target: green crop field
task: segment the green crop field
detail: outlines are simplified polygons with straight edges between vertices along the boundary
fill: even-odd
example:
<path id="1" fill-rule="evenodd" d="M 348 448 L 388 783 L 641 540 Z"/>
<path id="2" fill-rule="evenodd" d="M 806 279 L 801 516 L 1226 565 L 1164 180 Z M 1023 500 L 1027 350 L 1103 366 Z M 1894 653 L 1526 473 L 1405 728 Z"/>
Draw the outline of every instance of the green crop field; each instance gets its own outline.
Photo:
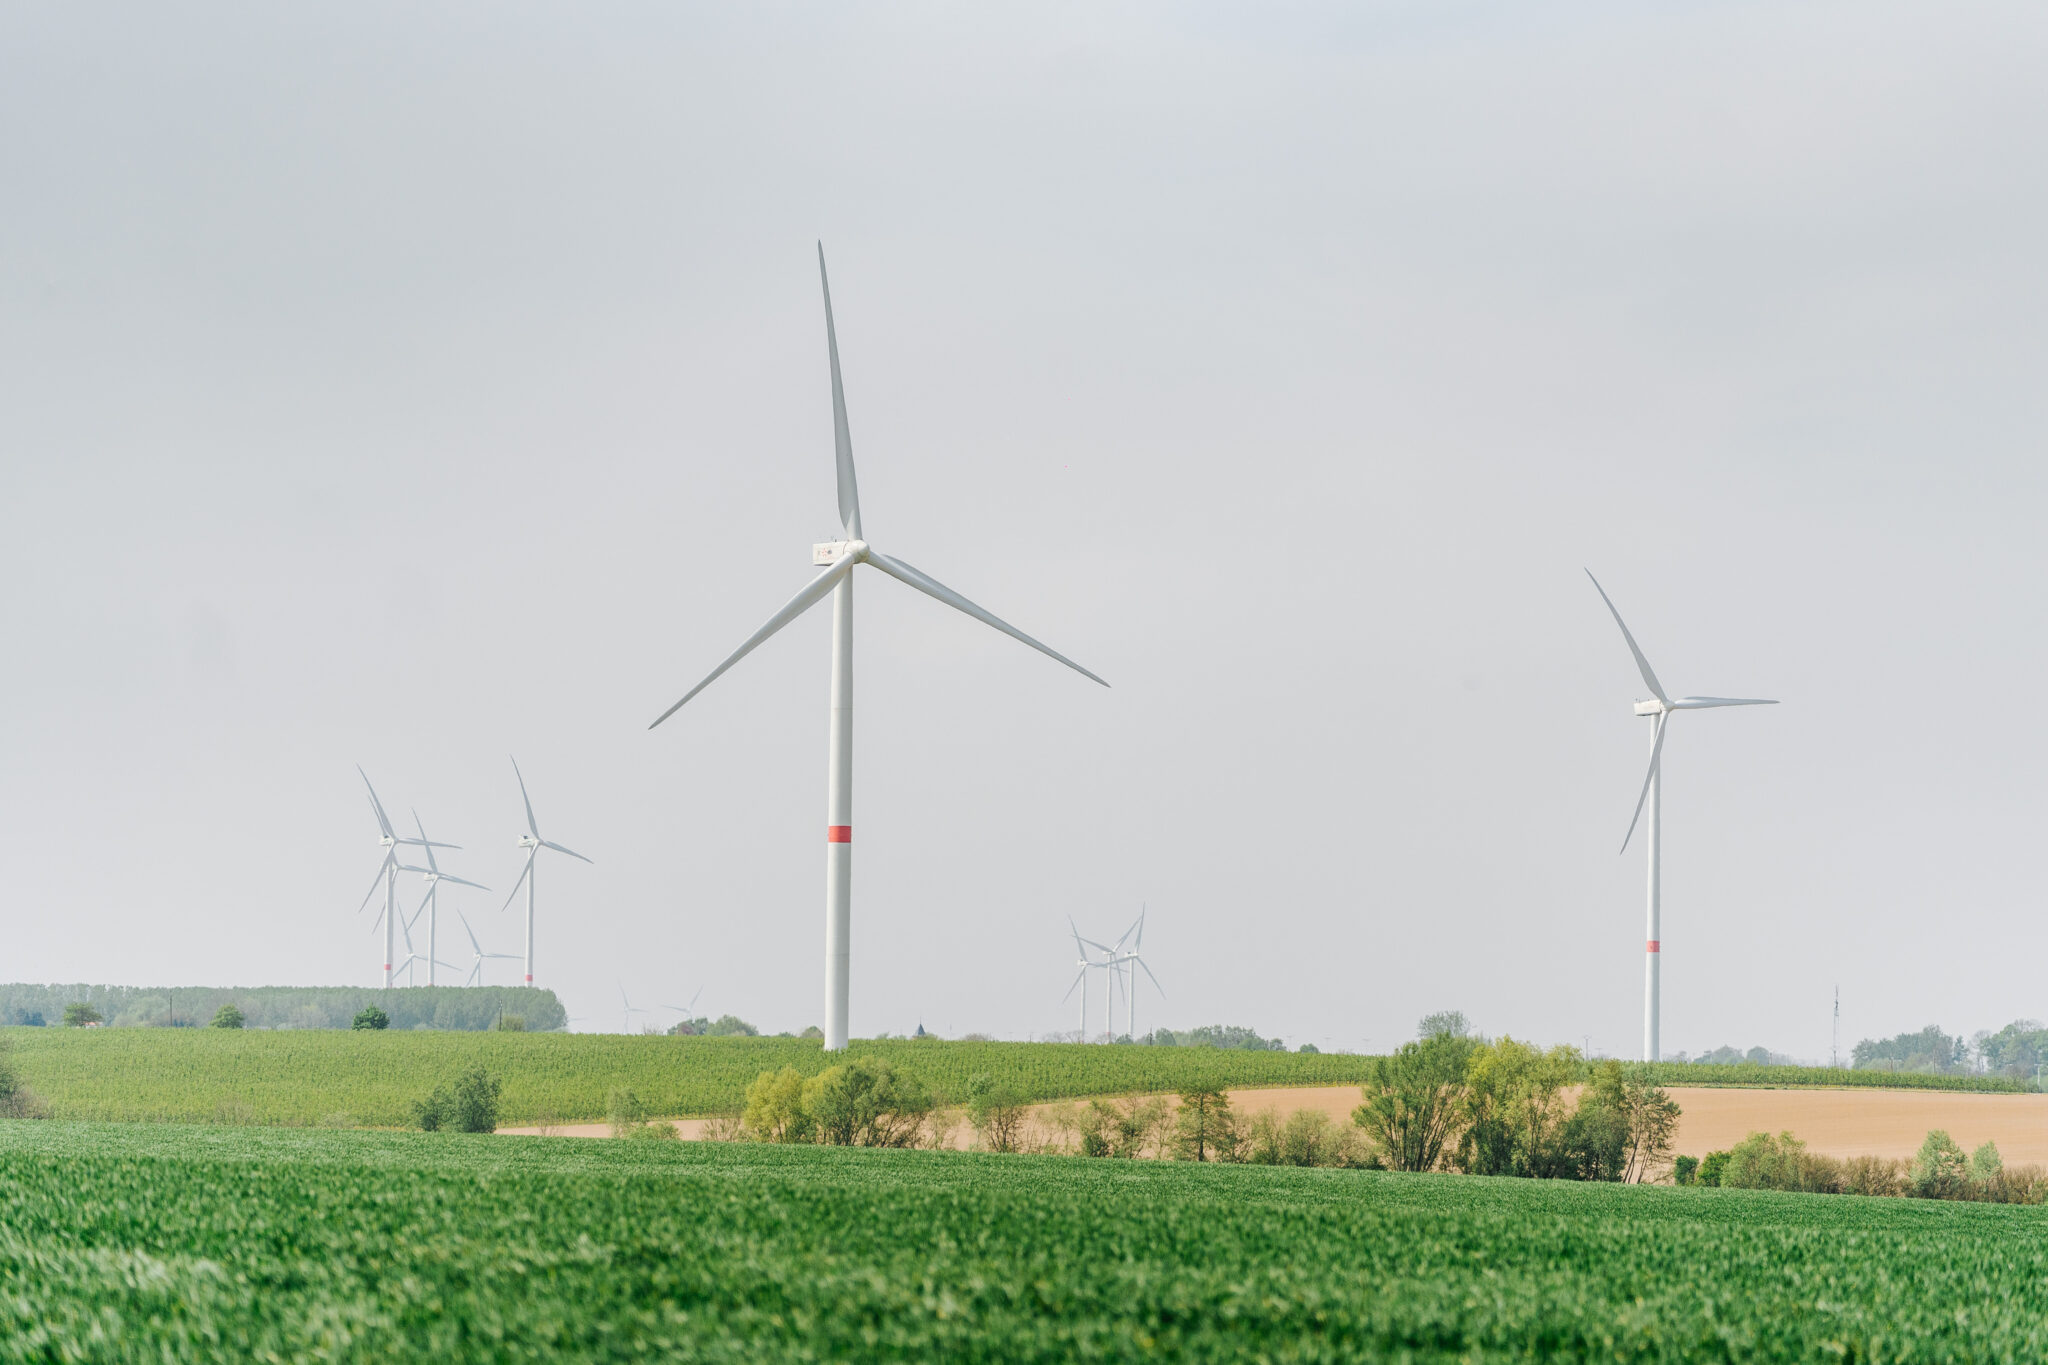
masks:
<path id="1" fill-rule="evenodd" d="M 502 1123 L 603 1118 L 612 1087 L 630 1087 L 658 1114 L 699 1115 L 738 1110 L 747 1084 L 763 1070 L 793 1064 L 808 1075 L 828 1065 L 816 1040 L 420 1031 L 222 1030 L 9 1028 L 0 1031 L 10 1062 L 55 1117 L 71 1119 L 392 1126 L 406 1122 L 410 1103 L 467 1066 L 481 1064 L 504 1079 Z M 853 1043 L 851 1055 L 880 1054 L 914 1071 L 943 1095 L 961 1095 L 969 1078 L 981 1072 L 1010 1080 L 1032 1100 L 1164 1090 L 1197 1084 L 1231 1087 L 1357 1083 L 1371 1064 L 1367 1057 L 1187 1048 L 891 1040 Z"/>
<path id="2" fill-rule="evenodd" d="M 1318 1170 L 725 1144 L 590 1143 L 451 1135 L 0 1122 L 0 1361 L 747 1361 L 881 1359 L 969 1361 L 1172 1360 L 2028 1361 L 2048 1358 L 2048 1218 L 2037 1208 Z"/>
<path id="3" fill-rule="evenodd" d="M 612 1087 L 630 1087 L 659 1115 L 703 1115 L 738 1109 L 745 1087 L 760 1071 L 789 1064 L 811 1074 L 827 1064 L 815 1040 L 412 1031 L 0 1028 L 0 1047 L 54 1116 L 68 1119 L 390 1126 L 406 1123 L 410 1103 L 469 1065 L 481 1064 L 504 1079 L 504 1124 L 603 1118 Z M 978 1072 L 1010 1081 L 1030 1100 L 1163 1091 L 1194 1085 L 1237 1087 L 1358 1083 L 1373 1061 L 1361 1056 L 1188 1048 L 897 1040 L 855 1041 L 849 1053 L 880 1055 L 913 1070 L 943 1095 L 958 1096 Z M 1981 1077 L 1918 1077 L 1776 1068 L 1670 1066 L 1658 1073 L 1664 1084 L 1794 1085 L 1803 1073 L 1821 1084 L 1951 1082 L 1941 1088 L 2017 1088 Z"/>

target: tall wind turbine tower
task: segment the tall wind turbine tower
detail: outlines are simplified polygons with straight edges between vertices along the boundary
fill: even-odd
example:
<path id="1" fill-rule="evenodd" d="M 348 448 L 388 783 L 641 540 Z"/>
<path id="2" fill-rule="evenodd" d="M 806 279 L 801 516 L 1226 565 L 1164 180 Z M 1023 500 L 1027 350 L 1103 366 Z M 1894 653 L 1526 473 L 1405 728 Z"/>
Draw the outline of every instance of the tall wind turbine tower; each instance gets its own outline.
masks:
<path id="1" fill-rule="evenodd" d="M 1707 697 L 1669 697 L 1611 601 L 1588 569 L 1588 576 L 1613 615 L 1652 698 L 1635 702 L 1634 714 L 1655 719 L 1652 752 L 1644 786 L 1621 849 L 1624 853 L 1647 803 L 1648 886 L 1647 890 L 1645 992 L 1643 1060 L 1653 1062 L 1660 1060 L 1660 1000 L 1661 916 L 1660 893 L 1661 831 L 1661 749 L 1667 724 L 1676 711 L 1734 706 L 1777 704 L 1774 700 Z"/>
<path id="2" fill-rule="evenodd" d="M 517 897 L 523 883 L 526 891 L 524 970 L 523 985 L 533 986 L 534 962 L 534 929 L 536 864 L 539 851 L 544 848 L 590 863 L 591 859 L 571 849 L 545 839 L 539 835 L 536 819 L 515 758 L 511 760 L 521 792 L 528 830 L 517 842 L 518 847 L 527 850 L 528 855 L 522 871 L 500 912 L 509 907 Z"/>
<path id="3" fill-rule="evenodd" d="M 876 551 L 863 538 L 849 428 L 822 244 L 819 253 L 833 403 L 838 508 L 844 539 L 813 546 L 813 565 L 823 569 L 761 628 L 648 727 L 657 727 L 753 649 L 830 594 L 833 600 L 833 639 L 829 707 L 826 898 L 825 1049 L 836 1051 L 847 1046 L 849 1024 L 850 900 L 852 823 L 853 617 L 852 569 L 864 563 L 1012 637 L 1107 687 L 1101 678 L 1005 622 L 909 564 Z"/>
<path id="4" fill-rule="evenodd" d="M 395 884 L 399 870 L 412 870 L 399 861 L 398 847 L 413 846 L 428 849 L 430 858 L 432 848 L 455 848 L 448 844 L 429 844 L 423 837 L 415 839 L 397 836 L 390 820 L 364 770 L 358 765 L 380 833 L 379 845 L 386 851 L 379 872 L 357 913 L 368 906 L 381 882 L 385 893 L 384 908 L 379 917 L 383 931 L 383 985 L 388 988 L 394 984 L 396 969 L 394 962 L 398 914 Z"/>

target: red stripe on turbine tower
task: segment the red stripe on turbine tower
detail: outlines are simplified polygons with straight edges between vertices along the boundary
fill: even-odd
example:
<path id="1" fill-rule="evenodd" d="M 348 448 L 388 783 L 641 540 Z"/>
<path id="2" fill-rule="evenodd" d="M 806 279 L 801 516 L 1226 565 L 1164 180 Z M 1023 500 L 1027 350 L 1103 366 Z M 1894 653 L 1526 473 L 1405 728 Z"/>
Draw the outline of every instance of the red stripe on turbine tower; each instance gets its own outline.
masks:
<path id="1" fill-rule="evenodd" d="M 1660 940 L 1651 939 L 1646 941 L 1646 951 L 1650 953 L 1656 953 L 1660 952 Z"/>
<path id="2" fill-rule="evenodd" d="M 828 825 L 827 838 L 829 843 L 850 843 L 852 838 L 852 830 L 850 825 Z"/>

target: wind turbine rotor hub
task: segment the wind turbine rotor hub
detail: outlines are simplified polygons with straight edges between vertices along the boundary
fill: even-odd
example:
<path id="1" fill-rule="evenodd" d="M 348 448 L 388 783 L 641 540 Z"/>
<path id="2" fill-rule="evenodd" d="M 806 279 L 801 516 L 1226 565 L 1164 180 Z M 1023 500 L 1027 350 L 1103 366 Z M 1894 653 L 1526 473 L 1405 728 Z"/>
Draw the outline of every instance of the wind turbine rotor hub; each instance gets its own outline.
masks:
<path id="1" fill-rule="evenodd" d="M 1641 717 L 1655 716 L 1663 713 L 1668 709 L 1664 703 L 1654 698 L 1650 699 L 1637 700 L 1634 704 L 1634 714 Z"/>

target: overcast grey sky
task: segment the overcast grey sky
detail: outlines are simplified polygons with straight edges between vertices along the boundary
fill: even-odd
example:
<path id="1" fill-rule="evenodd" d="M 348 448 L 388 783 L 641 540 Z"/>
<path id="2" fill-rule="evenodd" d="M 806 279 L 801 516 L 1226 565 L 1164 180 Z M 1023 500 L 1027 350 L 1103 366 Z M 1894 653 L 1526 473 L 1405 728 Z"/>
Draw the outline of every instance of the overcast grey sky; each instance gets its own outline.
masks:
<path id="1" fill-rule="evenodd" d="M 494 950 L 517 950 L 515 752 L 547 833 L 598 860 L 546 870 L 537 973 L 589 1027 L 618 1027 L 618 995 L 737 1012 L 771 1030 L 820 1022 L 827 611 L 806 616 L 651 735 L 645 726 L 807 579 L 810 545 L 836 533 L 830 411 L 813 241 L 829 250 L 867 535 L 1110 679 L 1110 692 L 874 573 L 860 582 L 852 1031 L 1040 1033 L 1073 1027 L 1066 918 L 1112 936 L 1149 903 L 1148 954 L 1169 994 L 1140 996 L 1139 1027 L 1232 1021 L 1328 1047 L 1397 1042 L 1426 1009 L 1463 1008 L 1485 1029 L 1631 1054 L 1640 1033 L 1643 856 L 1615 854 L 1648 757 L 1639 678 L 1581 566 L 1599 573 L 1667 685 L 1785 704 L 1677 717 L 1666 751 L 1665 1046 L 1828 1052 L 1830 989 L 1841 983 L 1844 1037 L 2043 1016 L 2044 634 L 2048 17 L 2035 5 L 1419 4 L 1242 6 L 137 6 L 11 5 L 0 18 L 0 817 L 9 841 L 0 980 L 374 983 L 381 953 L 356 907 L 380 858 L 353 765 L 464 849 L 448 866 L 501 892 L 456 898 Z"/>

